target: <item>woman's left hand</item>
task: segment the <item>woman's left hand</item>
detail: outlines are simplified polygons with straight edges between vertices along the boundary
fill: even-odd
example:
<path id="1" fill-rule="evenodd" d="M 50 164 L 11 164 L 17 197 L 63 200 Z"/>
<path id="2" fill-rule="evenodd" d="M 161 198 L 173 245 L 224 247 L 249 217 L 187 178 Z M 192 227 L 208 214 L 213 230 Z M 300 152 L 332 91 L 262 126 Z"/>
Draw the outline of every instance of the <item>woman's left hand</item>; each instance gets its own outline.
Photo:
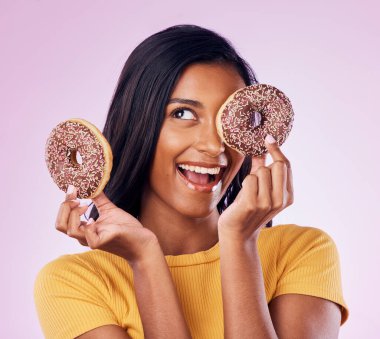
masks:
<path id="1" fill-rule="evenodd" d="M 235 200 L 220 216 L 218 222 L 218 230 L 224 234 L 244 240 L 248 240 L 252 238 L 257 238 L 261 228 L 277 214 L 293 203 L 293 187 L 291 166 L 289 161 L 281 151 L 277 143 L 268 143 L 266 138 L 266 146 L 273 160 L 272 164 L 265 166 L 266 154 L 258 157 L 252 157 L 252 168 L 250 174 L 248 174 L 242 183 L 242 187 Z"/>

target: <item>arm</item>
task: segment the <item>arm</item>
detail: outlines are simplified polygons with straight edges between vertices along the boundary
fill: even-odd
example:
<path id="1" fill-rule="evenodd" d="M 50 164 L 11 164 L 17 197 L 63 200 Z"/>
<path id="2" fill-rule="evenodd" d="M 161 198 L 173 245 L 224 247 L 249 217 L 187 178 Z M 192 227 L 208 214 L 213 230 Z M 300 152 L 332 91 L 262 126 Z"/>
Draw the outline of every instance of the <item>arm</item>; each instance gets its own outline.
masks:
<path id="1" fill-rule="evenodd" d="M 172 278 L 167 264 L 162 251 L 157 240 L 156 245 L 152 247 L 150 251 L 146 253 L 145 259 L 138 262 L 132 265 L 134 276 L 134 280 L 137 302 L 143 325 L 145 338 L 153 338 L 157 339 L 164 338 L 191 338 L 190 332 L 187 326 Z"/>
<path id="2" fill-rule="evenodd" d="M 260 260 L 257 249 L 257 241 L 241 241 L 231 240 L 231 236 L 219 232 L 220 245 L 222 288 L 225 334 L 225 338 L 291 338 L 337 338 L 341 320 L 341 312 L 337 304 L 325 299 L 305 295 L 295 294 L 279 295 L 267 307 L 264 284 Z"/>
<path id="3" fill-rule="evenodd" d="M 72 198 L 76 198 L 76 192 L 74 188 L 74 193 L 68 193 L 66 200 L 59 212 L 56 224 L 57 229 L 79 240 L 82 244 L 86 244 L 92 249 L 98 249 L 115 254 L 127 260 L 133 271 L 136 299 L 144 331 L 144 337 L 157 339 L 164 338 L 191 338 L 190 332 L 187 326 L 170 272 L 164 256 L 156 236 L 131 215 L 114 205 L 103 192 L 93 199 L 99 213 L 97 221 L 90 219 L 88 223 L 80 221 L 80 216 L 84 211 Z M 128 338 L 126 332 L 117 325 L 96 326 L 78 338 L 99 338 L 104 337 L 121 338 Z"/>
<path id="4" fill-rule="evenodd" d="M 156 339 L 165 338 L 174 338 L 182 339 L 191 338 L 190 332 L 185 321 L 182 310 L 170 272 L 158 241 L 154 245 L 146 249 L 144 258 L 131 264 L 133 270 L 136 298 L 144 330 L 144 338 L 152 338 Z M 99 327 L 85 333 L 77 338 L 82 339 L 112 338 L 119 339 L 126 339 L 131 338 L 124 329 L 116 325 L 109 325 Z"/>
<path id="5" fill-rule="evenodd" d="M 293 338 L 338 338 L 341 319 L 341 313 L 340 306 L 333 302 L 322 298 L 298 294 L 285 294 L 277 297 L 270 302 L 269 308 L 274 326 L 280 339 Z"/>
<path id="6" fill-rule="evenodd" d="M 236 338 L 242 339 L 249 338 L 277 338 L 276 333 L 270 315 L 266 300 L 263 277 L 257 248 L 256 241 L 252 240 L 248 241 L 243 240 L 239 241 L 220 231 L 219 232 L 220 254 L 220 260 L 222 287 L 225 339 Z"/>

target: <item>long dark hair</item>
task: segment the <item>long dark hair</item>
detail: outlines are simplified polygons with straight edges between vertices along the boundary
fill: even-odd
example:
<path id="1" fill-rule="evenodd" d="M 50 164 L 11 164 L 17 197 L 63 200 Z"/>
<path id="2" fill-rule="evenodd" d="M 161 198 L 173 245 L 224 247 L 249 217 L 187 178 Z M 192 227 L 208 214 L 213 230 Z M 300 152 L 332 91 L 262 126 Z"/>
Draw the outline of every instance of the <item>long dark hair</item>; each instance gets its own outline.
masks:
<path id="1" fill-rule="evenodd" d="M 119 207 L 136 217 L 139 215 L 143 187 L 148 178 L 157 142 L 163 121 L 165 109 L 171 94 L 185 67 L 194 63 L 226 63 L 231 64 L 235 67 L 247 86 L 258 82 L 253 71 L 247 62 L 240 57 L 229 41 L 213 31 L 194 25 L 176 25 L 161 31 L 149 37 L 137 46 L 127 60 L 122 70 L 108 113 L 103 133 L 111 146 L 113 154 L 113 166 L 110 179 L 104 190 L 109 199 Z M 247 157 L 216 208 L 221 214 L 234 200 L 241 188 L 242 181 L 249 172 L 251 167 L 251 159 Z M 90 216 L 96 220 L 98 215 L 95 205 L 91 211 Z M 271 221 L 266 225 L 271 226 Z"/>

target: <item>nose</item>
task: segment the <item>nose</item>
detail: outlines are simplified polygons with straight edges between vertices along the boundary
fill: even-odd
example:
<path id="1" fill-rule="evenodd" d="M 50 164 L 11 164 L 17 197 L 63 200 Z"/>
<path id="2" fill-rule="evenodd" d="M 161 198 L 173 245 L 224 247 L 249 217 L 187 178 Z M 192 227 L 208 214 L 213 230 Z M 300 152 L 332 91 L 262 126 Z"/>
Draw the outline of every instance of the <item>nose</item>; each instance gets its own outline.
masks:
<path id="1" fill-rule="evenodd" d="M 215 120 L 209 119 L 211 120 L 200 124 L 200 127 L 197 133 L 196 143 L 195 144 L 195 148 L 199 151 L 206 154 L 211 157 L 217 157 L 225 151 L 225 146 L 222 140 L 218 134 Z"/>

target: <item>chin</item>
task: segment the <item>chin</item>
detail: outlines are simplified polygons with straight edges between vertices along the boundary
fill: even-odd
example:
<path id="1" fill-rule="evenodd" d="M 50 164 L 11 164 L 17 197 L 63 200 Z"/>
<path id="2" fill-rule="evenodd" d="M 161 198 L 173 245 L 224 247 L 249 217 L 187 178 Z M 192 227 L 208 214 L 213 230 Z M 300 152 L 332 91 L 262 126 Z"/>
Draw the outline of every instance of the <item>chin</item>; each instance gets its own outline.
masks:
<path id="1" fill-rule="evenodd" d="M 196 219 L 201 218 L 205 218 L 209 216 L 216 210 L 217 210 L 217 205 L 213 206 L 208 204 L 199 204 L 193 203 L 190 205 L 179 205 L 174 207 L 177 211 L 179 213 L 182 215 L 187 217 Z"/>

